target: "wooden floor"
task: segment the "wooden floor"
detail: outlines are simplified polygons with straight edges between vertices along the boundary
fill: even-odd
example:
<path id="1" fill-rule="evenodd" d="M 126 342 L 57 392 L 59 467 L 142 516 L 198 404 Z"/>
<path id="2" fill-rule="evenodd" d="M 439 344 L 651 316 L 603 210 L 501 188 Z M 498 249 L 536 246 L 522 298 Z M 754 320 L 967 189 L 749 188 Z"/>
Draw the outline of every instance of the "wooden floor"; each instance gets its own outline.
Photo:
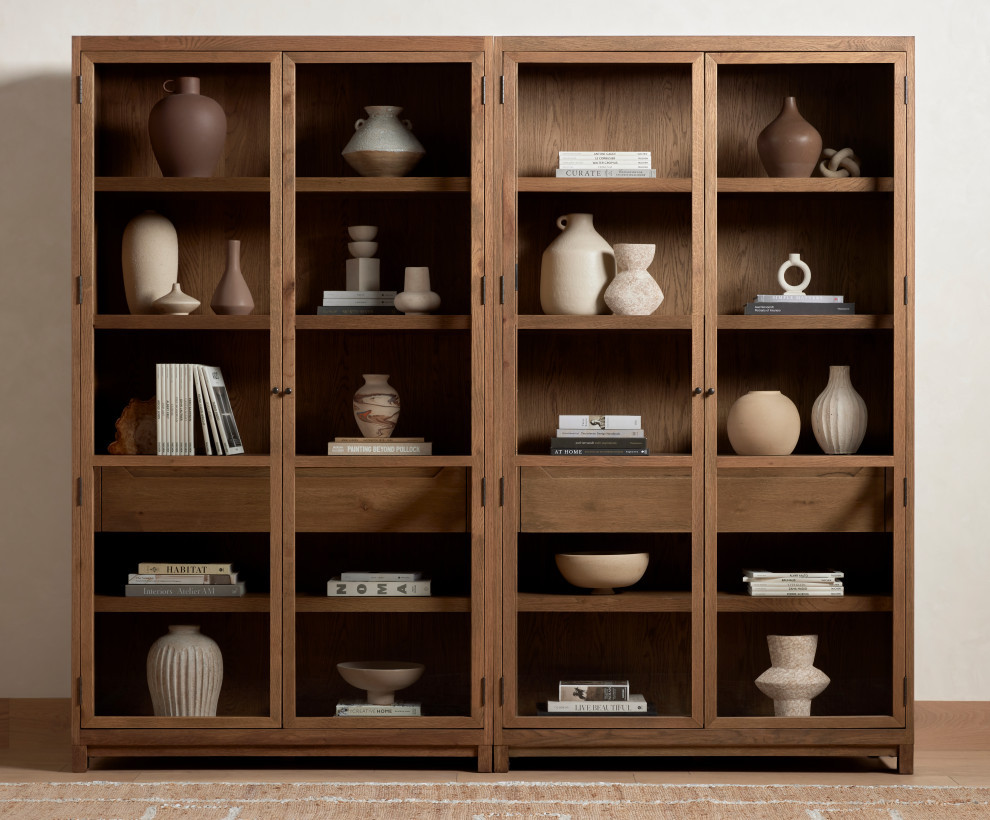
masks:
<path id="1" fill-rule="evenodd" d="M 469 759 L 253 758 L 128 758 L 97 759 L 88 773 L 71 773 L 67 700 L 0 700 L 0 782 L 107 780 L 144 782 L 159 781 L 297 782 L 314 781 L 371 781 L 388 782 L 536 780 L 637 782 L 683 784 L 959 785 L 990 786 L 990 735 L 981 724 L 973 733 L 974 721 L 961 719 L 946 708 L 942 728 L 919 729 L 919 742 L 915 756 L 915 775 L 896 775 L 894 760 L 883 758 L 621 758 L 513 759 L 509 774 L 479 774 L 471 770 Z M 964 748 L 951 749 L 953 738 Z M 953 729 L 953 722 L 966 725 Z"/>

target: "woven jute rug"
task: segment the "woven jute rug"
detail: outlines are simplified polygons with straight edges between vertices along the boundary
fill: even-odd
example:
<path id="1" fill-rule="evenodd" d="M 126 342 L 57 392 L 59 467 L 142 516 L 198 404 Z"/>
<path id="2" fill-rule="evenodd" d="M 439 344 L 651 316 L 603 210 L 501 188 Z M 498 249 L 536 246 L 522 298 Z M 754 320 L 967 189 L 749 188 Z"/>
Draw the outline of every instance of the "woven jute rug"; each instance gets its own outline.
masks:
<path id="1" fill-rule="evenodd" d="M 0 817 L 22 820 L 303 820 L 521 820 L 544 818 L 559 820 L 653 820 L 669 818 L 680 820 L 749 820 L 755 818 L 777 820 L 972 820 L 990 818 L 990 788 L 911 786 L 822 786 L 660 785 L 609 783 L 505 782 L 394 783 L 340 782 L 280 784 L 83 782 L 0 784 Z"/>

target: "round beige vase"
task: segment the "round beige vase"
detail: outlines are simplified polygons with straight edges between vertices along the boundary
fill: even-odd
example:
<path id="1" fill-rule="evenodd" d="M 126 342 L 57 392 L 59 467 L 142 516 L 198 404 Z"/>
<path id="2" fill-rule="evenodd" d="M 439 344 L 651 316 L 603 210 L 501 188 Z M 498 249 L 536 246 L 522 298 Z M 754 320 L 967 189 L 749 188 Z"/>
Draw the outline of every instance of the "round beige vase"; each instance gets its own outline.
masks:
<path id="1" fill-rule="evenodd" d="M 738 455 L 788 455 L 793 452 L 800 435 L 800 415 L 794 403 L 779 391 L 750 391 L 738 399 L 730 408 L 727 421 L 727 432 L 731 446 Z"/>
<path id="2" fill-rule="evenodd" d="M 774 701 L 774 714 L 778 717 L 803 717 L 810 716 L 811 700 L 822 692 L 830 684 L 830 678 L 823 672 L 813 666 L 818 640 L 818 635 L 797 635 L 793 636 L 771 635 L 767 637 L 772 666 L 756 679 L 757 688 Z"/>
<path id="3" fill-rule="evenodd" d="M 614 246 L 615 265 L 618 272 L 604 293 L 604 300 L 609 309 L 616 315 L 651 315 L 665 299 L 661 288 L 647 270 L 654 257 L 656 249 L 656 244 L 637 244 L 619 243 Z"/>
<path id="4" fill-rule="evenodd" d="M 122 267 L 126 300 L 131 314 L 152 314 L 157 312 L 154 303 L 172 291 L 172 287 L 178 280 L 178 247 L 176 230 L 168 219 L 154 211 L 149 210 L 131 219 L 124 230 L 122 244 Z"/>
<path id="5" fill-rule="evenodd" d="M 353 413 L 361 433 L 365 438 L 387 438 L 392 436 L 400 414 L 400 402 L 399 395 L 395 388 L 388 383 L 389 374 L 363 374 L 365 383 L 353 396 Z"/>
<path id="6" fill-rule="evenodd" d="M 424 315 L 434 312 L 440 305 L 441 297 L 430 289 L 430 276 L 428 267 L 405 267 L 404 290 L 395 296 L 394 305 L 396 309 L 407 315 Z"/>
<path id="7" fill-rule="evenodd" d="M 155 641 L 147 656 L 147 677 L 155 716 L 215 716 L 223 677 L 223 661 L 221 652 L 216 642 L 201 633 L 198 625 L 176 625 L 168 627 L 168 633 Z"/>
<path id="8" fill-rule="evenodd" d="M 611 246 L 594 230 L 592 214 L 569 214 L 558 218 L 556 225 L 562 232 L 545 250 L 542 257 L 540 288 L 541 306 L 545 314 L 596 315 L 607 311 L 604 294 L 615 269 L 615 258 Z"/>
<path id="9" fill-rule="evenodd" d="M 174 283 L 170 292 L 153 303 L 154 310 L 159 313 L 174 315 L 188 315 L 200 306 L 200 301 L 183 292 L 179 283 Z"/>
<path id="10" fill-rule="evenodd" d="M 361 175 L 370 177 L 403 176 L 409 172 L 425 154 L 423 146 L 411 132 L 413 124 L 408 120 L 399 120 L 398 116 L 402 110 L 401 106 L 365 106 L 368 118 L 355 121 L 355 133 L 342 151 L 343 159 Z"/>
<path id="11" fill-rule="evenodd" d="M 816 398 L 811 411 L 812 428 L 817 441 L 826 454 L 853 454 L 857 452 L 865 436 L 868 418 L 866 403 L 850 383 L 850 366 L 830 366 L 828 383 L 824 391 Z"/>

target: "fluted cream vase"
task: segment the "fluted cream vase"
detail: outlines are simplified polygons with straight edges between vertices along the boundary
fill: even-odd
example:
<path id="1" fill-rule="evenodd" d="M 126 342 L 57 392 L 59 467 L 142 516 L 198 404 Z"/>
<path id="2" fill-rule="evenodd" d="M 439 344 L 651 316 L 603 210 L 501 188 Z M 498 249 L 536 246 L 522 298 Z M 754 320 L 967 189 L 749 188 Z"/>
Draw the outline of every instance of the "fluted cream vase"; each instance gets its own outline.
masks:
<path id="1" fill-rule="evenodd" d="M 830 684 L 830 678 L 823 672 L 813 666 L 818 640 L 818 635 L 768 635 L 767 639 L 772 666 L 756 679 L 757 688 L 774 701 L 774 713 L 776 717 L 810 717 L 811 700 L 822 692 Z"/>
<path id="2" fill-rule="evenodd" d="M 149 652 L 147 660 L 147 676 L 155 716 L 215 716 L 223 677 L 223 661 L 221 652 L 216 642 L 201 633 L 199 625 L 173 625 L 168 627 L 168 633 L 155 641 Z"/>
<path id="3" fill-rule="evenodd" d="M 851 384 L 850 367 L 845 365 L 829 367 L 829 381 L 824 391 L 816 398 L 811 411 L 811 423 L 816 440 L 826 454 L 853 454 L 857 452 L 865 436 L 868 418 L 868 411 L 864 400 Z"/>
<path id="4" fill-rule="evenodd" d="M 176 230 L 170 220 L 154 211 L 148 210 L 130 220 L 124 230 L 122 242 L 122 268 L 126 300 L 130 314 L 153 314 L 158 312 L 154 305 L 157 300 L 171 292 L 173 286 L 178 280 L 178 247 Z"/>

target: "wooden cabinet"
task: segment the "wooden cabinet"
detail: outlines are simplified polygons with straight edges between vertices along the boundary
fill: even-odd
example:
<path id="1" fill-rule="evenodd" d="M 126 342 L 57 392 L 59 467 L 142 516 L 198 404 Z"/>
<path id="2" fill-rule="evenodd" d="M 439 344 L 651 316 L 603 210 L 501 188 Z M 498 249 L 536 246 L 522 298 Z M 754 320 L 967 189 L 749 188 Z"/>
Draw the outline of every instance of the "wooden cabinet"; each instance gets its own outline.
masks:
<path id="1" fill-rule="evenodd" d="M 356 754 L 465 756 L 504 772 L 512 757 L 581 754 L 896 754 L 902 771 L 912 768 L 912 165 L 912 38 L 557 38 L 407 37 L 84 38 L 75 40 L 73 264 L 74 566 L 74 739 L 77 767 L 91 756 L 130 754 Z M 567 213 L 590 213 L 606 241 L 656 244 L 651 270 L 666 298 L 653 316 L 547 316 L 540 310 L 540 257 Z M 114 422 L 129 399 L 153 396 L 155 362 L 206 362 L 222 368 L 246 450 L 244 456 L 112 456 Z M 162 178 L 147 138 L 147 119 L 165 80 L 194 75 L 229 118 L 224 152 L 213 178 Z M 143 663 L 151 642 L 177 622 L 199 623 L 222 647 L 226 673 L 216 718 L 154 718 Z M 124 300 L 120 248 L 126 222 L 148 208 L 166 215 L 178 229 L 180 284 L 204 304 L 189 316 L 131 316 Z M 348 225 L 377 224 L 383 288 L 401 291 L 404 266 L 427 265 L 443 304 L 435 315 L 317 316 L 323 290 L 343 290 Z M 791 94 L 831 148 L 853 147 L 863 161 L 863 177 L 766 178 L 754 143 Z M 752 681 L 769 663 L 766 634 L 818 633 L 818 665 L 833 679 L 809 718 L 777 718 Z M 431 456 L 327 456 L 333 437 L 357 435 L 350 402 L 365 373 L 387 373 L 403 399 L 399 433 L 433 442 Z M 408 177 L 359 177 L 340 156 L 365 105 L 400 104 L 428 153 Z M 234 561 L 250 590 L 243 599 L 127 599 L 121 588 L 139 560 Z M 426 674 L 403 695 L 423 703 L 423 717 L 335 718 L 336 701 L 356 694 L 335 671 L 340 660 L 422 661 Z M 803 429 L 793 456 L 737 457 L 724 431 L 731 403 L 751 389 L 780 389 L 798 405 Z M 641 414 L 652 455 L 641 457 L 549 456 L 558 413 Z M 855 456 L 823 456 L 808 417 L 833 364 L 847 364 L 870 412 L 865 441 Z M 646 717 L 547 717 L 538 707 L 565 677 L 626 678 L 657 710 Z M 794 251 L 812 266 L 814 292 L 843 294 L 857 305 L 853 316 L 745 316 L 742 304 L 776 288 L 776 267 Z M 648 552 L 651 564 L 640 583 L 616 596 L 588 596 L 565 582 L 554 565 L 555 552 L 600 549 Z M 741 568 L 805 565 L 846 570 L 847 596 L 835 599 L 757 599 L 742 595 Z M 326 581 L 344 569 L 400 567 L 428 572 L 434 596 L 420 599 L 327 598 Z M 651 150 L 656 179 L 557 179 L 558 150 Z M 250 316 L 215 316 L 209 308 L 229 239 L 241 239 L 242 269 L 256 304 Z"/>

